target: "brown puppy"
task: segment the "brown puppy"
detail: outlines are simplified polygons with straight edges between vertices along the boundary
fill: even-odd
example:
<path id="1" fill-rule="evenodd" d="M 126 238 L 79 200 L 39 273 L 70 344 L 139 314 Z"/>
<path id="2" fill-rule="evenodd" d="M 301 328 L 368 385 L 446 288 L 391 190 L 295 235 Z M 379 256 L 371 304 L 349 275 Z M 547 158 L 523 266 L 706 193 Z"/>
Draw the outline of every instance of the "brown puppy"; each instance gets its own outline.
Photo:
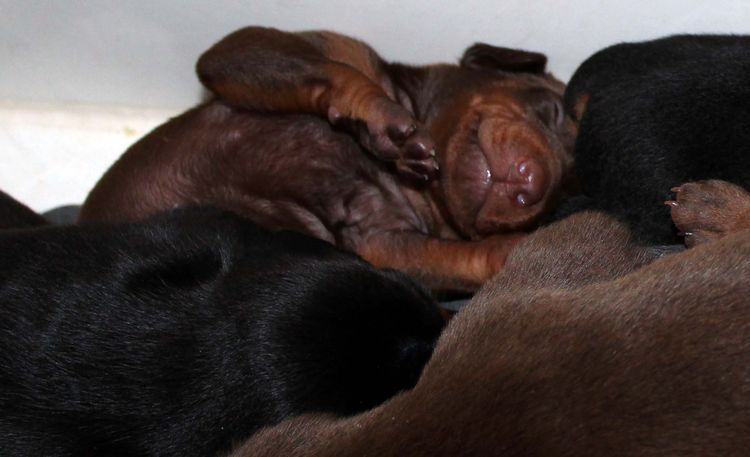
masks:
<path id="1" fill-rule="evenodd" d="M 408 66 L 384 62 L 367 44 L 330 32 L 289 33 L 252 26 L 229 35 L 201 56 L 197 68 L 201 80 L 217 98 L 170 121 L 131 147 L 97 184 L 82 208 L 80 221 L 137 219 L 159 210 L 188 203 L 209 203 L 244 214 L 267 228 L 299 230 L 356 252 L 378 266 L 397 268 L 416 275 L 436 289 L 473 290 L 501 267 L 511 247 L 521 238 L 520 232 L 533 226 L 555 197 L 570 166 L 574 128 L 561 109 L 562 84 L 544 72 L 544 55 L 477 44 L 466 51 L 459 65 Z"/>
<path id="2" fill-rule="evenodd" d="M 623 238 L 623 228 L 615 228 L 607 241 L 605 219 L 580 219 L 580 214 L 549 228 L 545 236 L 528 241 L 549 250 L 515 271 L 513 253 L 505 270 L 484 288 L 448 326 L 416 387 L 361 415 L 340 419 L 319 415 L 305 415 L 260 432 L 234 451 L 232 457 L 294 456 L 497 456 L 598 457 L 746 455 L 750 442 L 750 280 L 750 232 L 743 232 L 657 261 L 615 280 L 603 281 L 647 261 L 649 255 Z M 586 255 L 567 249 L 578 246 L 588 251 L 587 242 L 600 249 L 592 271 L 582 261 Z M 542 289 L 512 284 L 520 273 L 549 288 Z M 549 243 L 556 226 L 559 245 Z M 592 229 L 587 236 L 581 229 L 585 223 Z"/>
<path id="3" fill-rule="evenodd" d="M 750 229 L 750 193 L 742 187 L 735 184 L 720 180 L 707 180 L 687 183 L 672 189 L 675 194 L 675 200 L 669 200 L 665 203 L 671 207 L 671 216 L 675 224 L 684 236 L 686 245 L 690 247 L 736 232 Z"/>

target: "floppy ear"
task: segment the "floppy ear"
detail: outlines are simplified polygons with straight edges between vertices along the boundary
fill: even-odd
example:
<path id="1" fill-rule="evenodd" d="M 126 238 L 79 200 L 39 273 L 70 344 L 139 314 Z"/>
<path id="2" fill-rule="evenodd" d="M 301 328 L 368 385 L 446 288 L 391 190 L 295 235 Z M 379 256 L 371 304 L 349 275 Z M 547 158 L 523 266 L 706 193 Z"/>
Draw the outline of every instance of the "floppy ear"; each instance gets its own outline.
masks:
<path id="1" fill-rule="evenodd" d="M 547 61 L 547 57 L 543 54 L 521 50 L 499 47 L 490 45 L 483 43 L 477 43 L 466 49 L 460 61 L 460 66 L 470 69 L 478 70 L 482 69 L 487 70 L 498 70 L 519 73 L 534 73 L 539 74 L 544 73 Z"/>
<path id="2" fill-rule="evenodd" d="M 210 248 L 201 248 L 193 250 L 179 250 L 175 252 L 159 253 L 151 259 L 142 259 L 130 266 L 127 278 L 126 287 L 130 289 L 145 290 L 154 293 L 193 289 L 215 281 L 221 276 L 224 266 L 219 252 Z"/>

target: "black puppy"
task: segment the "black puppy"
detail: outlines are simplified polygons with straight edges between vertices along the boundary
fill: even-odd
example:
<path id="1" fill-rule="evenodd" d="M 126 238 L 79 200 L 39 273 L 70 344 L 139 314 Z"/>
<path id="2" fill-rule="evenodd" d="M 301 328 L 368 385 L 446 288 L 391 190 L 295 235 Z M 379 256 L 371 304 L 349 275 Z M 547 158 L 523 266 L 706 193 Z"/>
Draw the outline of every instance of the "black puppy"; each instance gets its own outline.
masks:
<path id="1" fill-rule="evenodd" d="M 19 228 L 27 228 L 45 225 L 48 223 L 45 219 L 26 206 L 16 200 L 4 192 L 0 190 L 0 229 Z"/>
<path id="2" fill-rule="evenodd" d="M 600 51 L 584 62 L 574 74 L 565 92 L 565 106 L 580 123 L 575 151 L 576 171 L 586 198 L 572 200 L 562 207 L 561 214 L 592 207 L 611 211 L 629 223 L 640 240 L 651 243 L 673 243 L 679 240 L 665 201 L 674 197 L 669 189 L 689 181 L 721 179 L 750 189 L 750 155 L 747 151 L 750 136 L 750 36 L 681 35 L 647 42 L 619 44 Z"/>
<path id="3" fill-rule="evenodd" d="M 270 233 L 235 215 L 204 208 L 170 212 L 139 223 L 0 231 L 0 454 L 6 456 L 210 456 L 225 451 L 258 428 L 310 410 L 346 414 L 367 409 L 415 383 L 443 323 L 429 295 L 399 272 L 376 270 L 362 260 L 327 243 L 293 233 Z"/>

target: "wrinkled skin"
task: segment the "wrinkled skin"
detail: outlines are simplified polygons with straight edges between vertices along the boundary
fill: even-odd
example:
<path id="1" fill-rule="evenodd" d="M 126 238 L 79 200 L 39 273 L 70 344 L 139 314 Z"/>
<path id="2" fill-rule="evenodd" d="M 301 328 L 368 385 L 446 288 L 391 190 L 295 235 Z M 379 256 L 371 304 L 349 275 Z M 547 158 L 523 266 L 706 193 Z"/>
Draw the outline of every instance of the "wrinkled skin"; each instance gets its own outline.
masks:
<path id="1" fill-rule="evenodd" d="M 572 164 L 568 151 L 574 138 L 573 127 L 563 113 L 559 98 L 561 86 L 548 78 L 533 77 L 499 80 L 493 75 L 472 75 L 477 81 L 472 89 L 460 91 L 445 102 L 444 106 L 430 122 L 431 132 L 435 137 L 444 172 L 439 183 L 447 210 L 462 236 L 477 239 L 496 233 L 530 228 L 555 200 L 565 176 Z M 464 75 L 456 74 L 443 76 L 449 80 Z"/>

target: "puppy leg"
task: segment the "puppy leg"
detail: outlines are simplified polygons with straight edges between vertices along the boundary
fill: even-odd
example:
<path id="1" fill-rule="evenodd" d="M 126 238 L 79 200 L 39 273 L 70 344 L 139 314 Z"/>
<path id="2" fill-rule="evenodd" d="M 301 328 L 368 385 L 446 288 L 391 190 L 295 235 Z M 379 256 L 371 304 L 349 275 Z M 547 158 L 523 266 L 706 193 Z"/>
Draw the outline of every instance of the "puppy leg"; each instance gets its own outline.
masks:
<path id="1" fill-rule="evenodd" d="M 509 254 L 515 245 L 527 236 L 517 233 L 491 236 L 479 241 L 465 241 L 434 238 L 415 232 L 386 232 L 369 238 L 365 243 L 356 249 L 357 253 L 376 266 L 394 268 L 406 272 L 419 279 L 433 290 L 457 292 L 473 292 L 496 273 L 502 269 Z"/>
<path id="2" fill-rule="evenodd" d="M 425 129 L 404 106 L 396 102 L 399 94 L 384 69 L 385 64 L 373 50 L 363 43 L 348 37 L 328 32 L 289 33 L 269 28 L 249 27 L 230 34 L 203 54 L 197 64 L 197 73 L 203 84 L 227 104 L 246 109 L 287 113 L 306 113 L 328 118 L 331 123 L 348 127 L 359 140 L 363 147 L 382 160 L 395 161 L 397 169 L 402 173 L 425 181 L 437 173 L 433 141 Z"/>
<path id="3" fill-rule="evenodd" d="M 443 240 L 409 232 L 392 232 L 369 238 L 364 246 L 357 249 L 358 253 L 377 266 L 401 269 L 419 277 L 434 289 L 472 292 L 493 276 L 494 289 L 506 291 L 513 290 L 518 292 L 543 288 L 574 288 L 622 276 L 676 250 L 672 247 L 642 247 L 634 241 L 627 225 L 601 212 L 583 211 L 529 234 L 511 234 L 497 235 L 478 241 Z"/>
<path id="4" fill-rule="evenodd" d="M 665 203 L 671 207 L 671 215 L 675 224 L 684 235 L 686 245 L 690 247 L 722 237 L 728 234 L 750 228 L 750 194 L 740 186 L 722 180 L 708 180 L 687 183 L 672 189 L 675 194 L 675 200 L 669 200 Z"/>

